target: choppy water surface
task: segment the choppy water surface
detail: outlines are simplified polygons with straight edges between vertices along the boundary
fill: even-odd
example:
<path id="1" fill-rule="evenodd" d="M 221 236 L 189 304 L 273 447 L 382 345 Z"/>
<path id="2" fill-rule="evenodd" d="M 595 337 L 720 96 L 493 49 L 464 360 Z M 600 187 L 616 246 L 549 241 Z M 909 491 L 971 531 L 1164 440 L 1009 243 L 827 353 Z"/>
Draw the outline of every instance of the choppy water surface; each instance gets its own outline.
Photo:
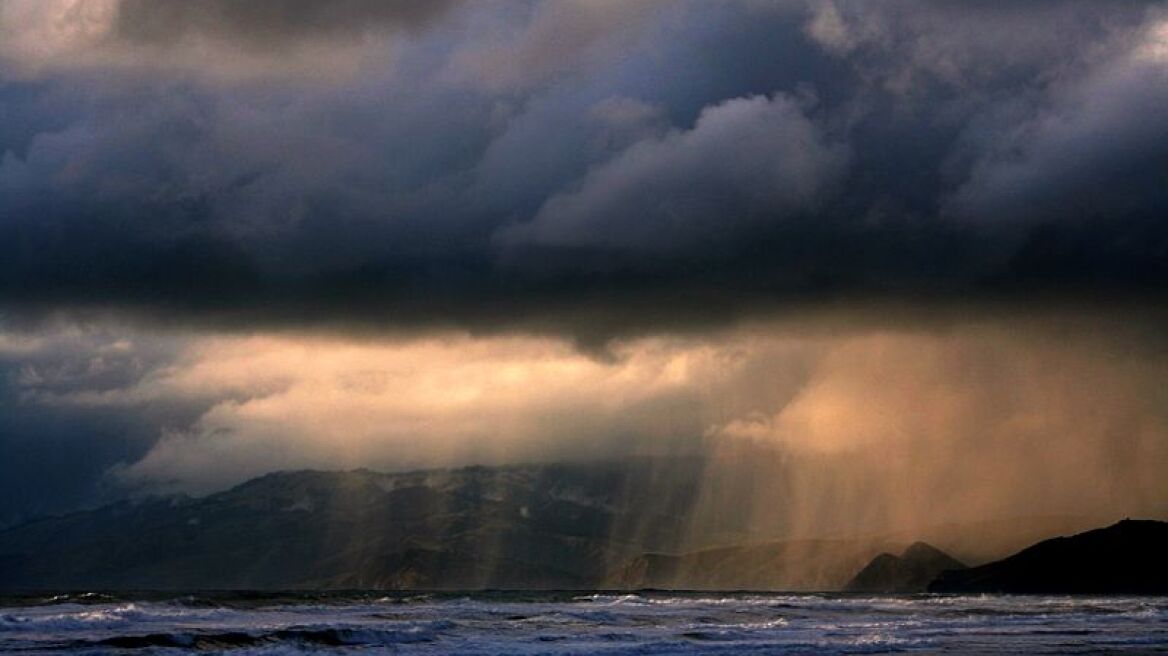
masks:
<path id="1" fill-rule="evenodd" d="M 72 595 L 0 599 L 0 650 L 22 653 L 151 653 L 226 652 L 257 654 L 309 653 L 318 651 L 415 653 L 420 654 L 667 654 L 680 653 L 745 654 L 838 654 L 911 652 L 992 653 L 1007 650 L 1025 653 L 1168 652 L 1168 597 L 898 596 L 703 594 L 586 595 L 561 593 L 393 596 L 363 593 L 318 595 Z"/>

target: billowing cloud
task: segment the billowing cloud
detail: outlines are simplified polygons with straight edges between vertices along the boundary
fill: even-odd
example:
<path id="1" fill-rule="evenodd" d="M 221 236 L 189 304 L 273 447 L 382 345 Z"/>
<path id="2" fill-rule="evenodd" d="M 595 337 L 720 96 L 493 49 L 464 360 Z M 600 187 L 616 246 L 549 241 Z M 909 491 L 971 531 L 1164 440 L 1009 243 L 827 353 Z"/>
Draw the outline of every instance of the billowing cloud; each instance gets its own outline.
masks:
<path id="1" fill-rule="evenodd" d="M 970 176 L 951 201 L 953 210 L 972 220 L 1012 222 L 1016 223 L 1062 221 L 1085 217 L 1145 215 L 1163 208 L 1168 200 L 1163 169 L 1168 148 L 1168 129 L 1156 114 L 1168 100 L 1168 56 L 1163 51 L 1168 27 L 1168 17 L 1154 19 L 1134 34 L 1131 48 L 1088 69 L 1083 75 L 1052 84 L 1048 96 L 1025 118 L 997 126 L 1000 132 L 979 134 L 983 142 Z"/>
<path id="2" fill-rule="evenodd" d="M 617 63 L 653 25 L 653 19 L 668 20 L 666 11 L 668 4 L 655 0 L 629 3 L 618 0 L 565 0 L 507 8 L 522 17 L 514 22 L 494 20 L 482 21 L 482 29 L 490 32 L 489 38 L 479 38 L 453 56 L 442 74 L 453 81 L 492 90 L 524 89 L 545 84 L 561 76 L 574 74 Z"/>
<path id="3" fill-rule="evenodd" d="M 937 84 L 960 89 L 966 100 L 975 102 L 1020 81 L 1049 82 L 1056 74 L 1073 73 L 1076 67 L 1106 53 L 1126 50 L 1132 34 L 1148 17 L 1154 3 L 1133 2 L 1120 6 L 1103 7 L 1088 0 L 1044 0 L 1023 4 L 1016 3 L 897 0 L 878 4 L 817 0 L 808 3 L 810 17 L 805 26 L 807 36 L 833 55 L 848 60 L 864 72 L 865 81 L 926 103 L 937 90 L 928 87 Z"/>
<path id="4" fill-rule="evenodd" d="M 847 159 L 847 149 L 832 141 L 805 114 L 797 101 L 785 96 L 732 99 L 703 110 L 692 129 L 642 141 L 587 174 L 577 190 L 551 197 L 530 222 L 507 230 L 500 235 L 505 244 L 524 244 L 571 249 L 590 248 L 621 253 L 692 256 L 704 248 L 717 247 L 728 238 L 746 237 L 761 223 L 786 220 L 813 212 L 827 189 L 842 178 Z"/>

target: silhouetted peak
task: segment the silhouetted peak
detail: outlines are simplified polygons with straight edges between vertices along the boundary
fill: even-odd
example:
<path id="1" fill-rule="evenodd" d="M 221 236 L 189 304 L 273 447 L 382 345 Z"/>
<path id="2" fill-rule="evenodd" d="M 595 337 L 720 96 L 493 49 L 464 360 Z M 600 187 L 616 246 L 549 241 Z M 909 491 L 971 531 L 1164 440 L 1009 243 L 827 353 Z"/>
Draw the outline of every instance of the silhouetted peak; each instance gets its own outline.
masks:
<path id="1" fill-rule="evenodd" d="M 964 568 L 965 565 L 934 546 L 924 542 L 920 541 L 914 543 L 904 550 L 900 557 L 908 561 L 926 563 L 940 563 L 945 565 L 952 569 Z"/>
<path id="2" fill-rule="evenodd" d="M 907 548 L 898 556 L 888 553 L 883 553 L 875 557 L 845 586 L 845 590 L 857 592 L 923 592 L 928 585 L 940 572 L 951 569 L 963 569 L 965 565 L 932 545 L 918 541 Z"/>

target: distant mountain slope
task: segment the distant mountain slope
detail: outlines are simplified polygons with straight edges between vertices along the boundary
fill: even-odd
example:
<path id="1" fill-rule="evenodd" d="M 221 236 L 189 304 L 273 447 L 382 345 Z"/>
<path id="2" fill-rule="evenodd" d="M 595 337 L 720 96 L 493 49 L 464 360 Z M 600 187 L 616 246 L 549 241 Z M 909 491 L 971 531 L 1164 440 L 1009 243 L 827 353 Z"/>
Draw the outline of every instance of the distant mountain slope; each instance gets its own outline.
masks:
<path id="1" fill-rule="evenodd" d="M 0 589 L 146 588 L 151 589 L 395 588 L 427 589 L 648 587 L 837 590 L 865 562 L 881 550 L 899 546 L 870 540 L 802 540 L 756 543 L 749 513 L 729 512 L 744 500 L 727 493 L 735 487 L 710 481 L 709 462 L 694 458 L 635 458 L 622 461 L 480 467 L 400 473 L 303 471 L 268 474 L 207 498 L 156 499 L 122 503 L 0 531 Z M 704 484 L 716 489 L 724 508 L 712 513 Z M 747 546 L 701 549 L 703 541 Z M 742 494 L 753 494 L 751 486 L 738 486 Z M 705 502 L 705 516 L 694 509 Z"/>
<path id="2" fill-rule="evenodd" d="M 1111 526 L 1068 537 L 1055 538 L 1041 542 L 1005 559 L 970 569 L 945 572 L 929 585 L 930 592 L 1077 593 L 1168 594 L 1168 522 L 1145 520 L 1125 520 Z"/>
<path id="3" fill-rule="evenodd" d="M 916 542 L 898 556 L 888 553 L 879 554 L 844 586 L 844 590 L 852 592 L 898 593 L 924 592 L 930 583 L 943 571 L 957 569 L 964 569 L 965 565 L 936 548 L 923 542 Z"/>
<path id="4" fill-rule="evenodd" d="M 384 474 L 367 471 L 278 473 L 260 477 L 227 491 L 199 499 L 184 498 L 121 503 L 91 511 L 37 521 L 0 532 L 0 588 L 395 588 L 568 588 L 596 586 L 610 568 L 647 549 L 669 549 L 683 543 L 702 463 L 681 458 L 656 461 L 538 465 Z"/>
<path id="5" fill-rule="evenodd" d="M 758 527 L 743 507 L 757 498 L 757 489 L 740 470 L 697 458 L 631 458 L 617 462 L 535 464 L 394 473 L 301 471 L 270 474 L 203 498 L 146 499 L 35 521 L 0 531 L 0 589 L 254 589 L 339 588 L 434 589 L 662 588 L 784 590 L 837 590 L 879 552 L 900 550 L 908 542 L 878 537 L 774 540 L 779 531 Z"/>

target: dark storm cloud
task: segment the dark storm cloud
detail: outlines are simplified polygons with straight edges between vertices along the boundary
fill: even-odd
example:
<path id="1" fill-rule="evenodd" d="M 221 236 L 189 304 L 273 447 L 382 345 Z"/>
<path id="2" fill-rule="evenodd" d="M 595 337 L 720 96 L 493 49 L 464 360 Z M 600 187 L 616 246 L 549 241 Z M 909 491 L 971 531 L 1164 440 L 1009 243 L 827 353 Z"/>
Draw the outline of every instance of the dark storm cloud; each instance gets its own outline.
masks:
<path id="1" fill-rule="evenodd" d="M 119 0 L 113 37 L 133 42 L 166 45 L 190 36 L 200 36 L 233 41 L 246 48 L 265 48 L 286 46 L 303 40 L 350 36 L 372 30 L 415 27 L 441 15 L 454 4 L 454 0 L 396 0 L 389 2 L 374 0 L 332 0 L 326 3 L 307 0 L 282 0 L 278 2 L 251 2 L 247 0 L 213 0 L 198 2 L 186 2 L 182 0 Z"/>
<path id="2" fill-rule="evenodd" d="M 1072 84 L 1054 91 L 1052 100 L 1024 120 L 997 127 L 998 131 L 982 135 L 983 142 L 968 179 L 953 195 L 949 207 L 955 213 L 987 221 L 1044 222 L 1086 217 L 1147 214 L 1159 215 L 1168 204 L 1168 187 L 1165 183 L 1165 146 L 1168 142 L 1168 128 L 1159 109 L 1168 104 L 1168 67 L 1162 59 L 1141 61 L 1104 66 Z"/>
<path id="3" fill-rule="evenodd" d="M 57 402 L 73 394 L 84 394 L 94 398 L 138 385 L 148 374 L 173 363 L 174 339 L 154 338 L 149 341 L 133 341 L 107 331 L 70 328 L 43 329 L 36 337 L 0 337 L 0 467 L 0 526 L 48 513 L 56 513 L 106 500 L 113 491 L 105 485 L 106 469 L 117 463 L 141 457 L 158 438 L 160 429 L 179 429 L 194 421 L 209 406 L 208 399 L 166 399 L 159 402 L 137 404 L 130 413 L 123 407 L 105 407 L 100 404 L 71 404 Z"/>
<path id="4" fill-rule="evenodd" d="M 777 216 L 814 212 L 821 196 L 839 180 L 847 162 L 847 148 L 829 141 L 791 98 L 758 96 L 727 101 L 703 111 L 691 130 L 642 141 L 589 172 L 576 190 L 550 197 L 532 220 L 501 234 L 503 241 L 555 246 L 588 247 L 645 254 L 684 254 L 708 248 L 719 236 L 740 234 L 751 222 L 765 222 Z"/>
<path id="5" fill-rule="evenodd" d="M 360 75 L 331 82 L 276 79 L 226 85 L 125 67 L 53 74 L 0 88 L 5 127 L 0 136 L 0 289 L 10 316 L 27 318 L 60 310 L 110 310 L 163 321 L 240 326 L 318 325 L 375 330 L 453 325 L 479 330 L 525 329 L 563 333 L 591 343 L 630 331 L 677 329 L 825 301 L 994 299 L 1018 296 L 1153 296 L 1166 286 L 1168 133 L 1158 115 L 1166 100 L 1165 14 L 1153 3 L 645 3 L 634 11 L 621 3 L 532 3 L 466 6 L 428 3 L 248 3 L 121 2 L 111 38 L 146 45 L 209 36 L 257 49 L 351 42 L 351 35 L 379 25 L 414 27 L 383 67 L 367 61 Z"/>

